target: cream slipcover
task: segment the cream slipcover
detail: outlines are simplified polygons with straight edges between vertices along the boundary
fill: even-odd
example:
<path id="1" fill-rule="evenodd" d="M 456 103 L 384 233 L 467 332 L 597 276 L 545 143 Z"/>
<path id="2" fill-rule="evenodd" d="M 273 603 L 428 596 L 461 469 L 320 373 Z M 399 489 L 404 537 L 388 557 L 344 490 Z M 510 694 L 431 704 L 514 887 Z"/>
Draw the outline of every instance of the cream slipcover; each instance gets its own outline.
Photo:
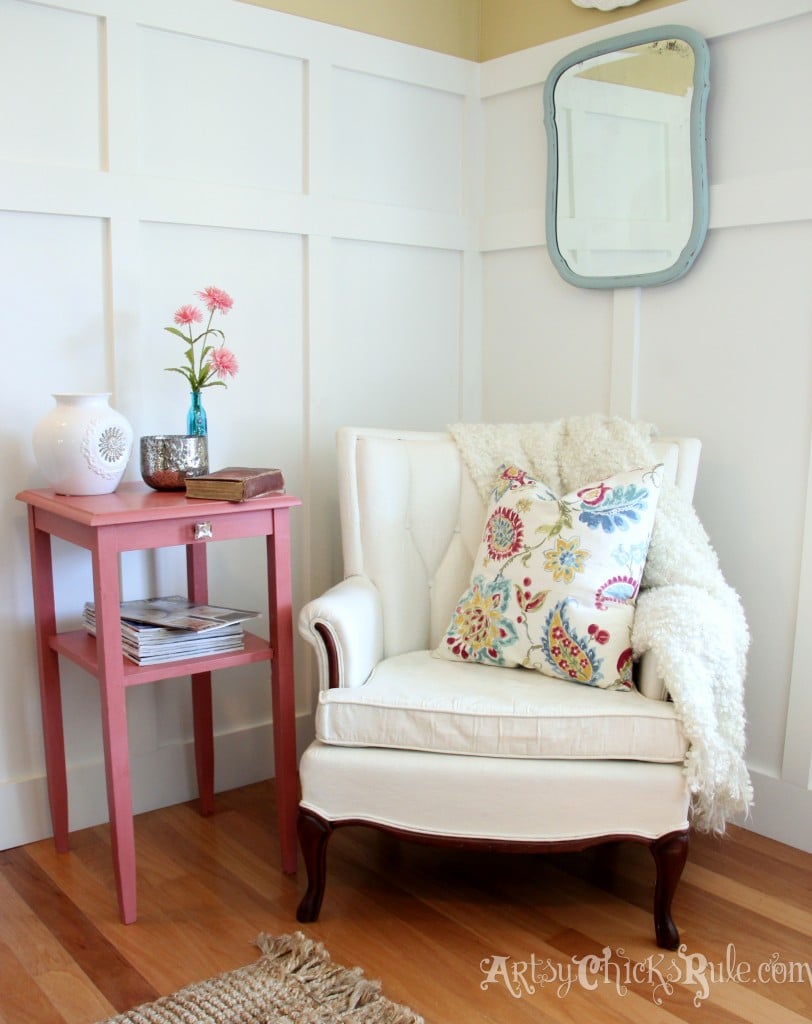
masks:
<path id="1" fill-rule="evenodd" d="M 322 743 L 345 746 L 374 747 L 510 758 L 613 759 L 681 763 L 688 748 L 672 703 L 647 699 L 637 692 L 607 691 L 603 700 L 597 698 L 595 689 L 525 670 L 480 665 L 474 674 L 468 664 L 447 662 L 437 665 L 428 651 L 418 651 L 380 661 L 363 687 L 321 691 L 316 718 L 316 736 Z"/>
<path id="2" fill-rule="evenodd" d="M 658 942 L 673 949 L 678 937 L 670 917 L 670 901 L 686 852 L 689 799 L 682 766 L 686 748 L 680 724 L 647 655 L 638 673 L 638 691 L 614 692 L 552 679 L 527 670 L 449 662 L 431 657 L 460 595 L 467 587 L 485 516 L 484 505 L 449 434 L 342 427 L 338 434 L 338 475 L 345 579 L 301 609 L 300 632 L 316 649 L 321 687 L 314 740 L 301 759 L 300 831 L 309 875 L 309 889 L 299 908 L 300 920 L 314 920 L 322 903 L 325 845 L 333 826 L 358 821 L 424 838 L 435 837 L 518 844 L 570 843 L 575 846 L 612 837 L 638 838 L 651 844 L 659 870 L 655 914 Z M 656 441 L 655 450 L 667 477 L 689 496 L 693 493 L 701 445 L 694 439 Z M 667 864 L 678 862 L 666 886 Z"/>

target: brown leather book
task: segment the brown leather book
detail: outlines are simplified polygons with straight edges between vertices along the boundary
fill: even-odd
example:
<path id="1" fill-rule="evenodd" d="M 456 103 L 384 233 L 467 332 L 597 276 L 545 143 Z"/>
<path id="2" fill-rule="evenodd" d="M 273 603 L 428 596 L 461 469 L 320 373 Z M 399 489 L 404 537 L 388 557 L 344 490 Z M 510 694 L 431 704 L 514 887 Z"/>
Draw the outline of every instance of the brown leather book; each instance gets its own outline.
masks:
<path id="1" fill-rule="evenodd" d="M 270 493 L 284 492 L 284 480 L 282 471 L 277 468 L 229 467 L 198 477 L 186 477 L 186 497 L 224 500 L 238 502 Z"/>

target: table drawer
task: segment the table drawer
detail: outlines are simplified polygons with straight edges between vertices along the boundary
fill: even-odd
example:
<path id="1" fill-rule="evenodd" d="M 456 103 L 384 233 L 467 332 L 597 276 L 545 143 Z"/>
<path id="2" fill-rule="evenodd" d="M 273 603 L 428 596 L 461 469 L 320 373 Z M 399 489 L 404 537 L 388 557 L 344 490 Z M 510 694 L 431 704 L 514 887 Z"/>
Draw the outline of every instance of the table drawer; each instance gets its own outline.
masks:
<path id="1" fill-rule="evenodd" d="M 117 524 L 99 528 L 100 535 L 110 532 L 115 548 L 121 551 L 205 543 L 272 534 L 274 530 L 274 515 L 287 514 L 287 509 L 278 510 L 264 509 L 248 511 L 243 506 L 242 510 L 212 515 L 200 515 L 168 520 L 156 520 L 140 523 Z"/>

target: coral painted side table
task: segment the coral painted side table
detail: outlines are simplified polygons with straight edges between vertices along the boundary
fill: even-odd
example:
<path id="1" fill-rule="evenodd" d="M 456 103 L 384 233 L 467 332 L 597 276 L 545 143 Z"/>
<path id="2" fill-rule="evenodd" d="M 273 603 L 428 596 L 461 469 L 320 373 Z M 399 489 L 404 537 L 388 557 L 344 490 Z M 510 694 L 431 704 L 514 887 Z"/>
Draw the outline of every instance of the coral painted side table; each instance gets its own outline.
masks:
<path id="1" fill-rule="evenodd" d="M 238 503 L 187 498 L 184 492 L 160 492 L 129 482 L 107 496 L 59 496 L 49 489 L 21 491 L 16 497 L 27 504 L 48 791 L 56 849 L 68 850 L 68 800 L 59 667 L 59 654 L 82 667 L 98 679 L 100 686 L 106 779 L 114 865 L 121 918 L 126 924 L 136 920 L 136 872 L 125 692 L 127 687 L 185 675 L 191 675 L 196 766 L 201 814 L 213 813 L 214 759 L 211 671 L 263 661 L 272 662 L 271 681 L 276 788 L 283 872 L 294 873 L 297 859 L 296 816 L 298 798 L 295 730 L 289 513 L 300 499 L 278 493 Z M 227 539 L 266 537 L 270 643 L 246 631 L 244 650 L 142 667 L 123 659 L 119 612 L 120 596 L 118 560 L 119 552 L 183 545 L 186 549 L 188 596 L 197 603 L 208 603 L 206 545 Z M 56 632 L 51 544 L 52 535 L 91 552 L 97 635 L 95 639 L 84 630 Z"/>

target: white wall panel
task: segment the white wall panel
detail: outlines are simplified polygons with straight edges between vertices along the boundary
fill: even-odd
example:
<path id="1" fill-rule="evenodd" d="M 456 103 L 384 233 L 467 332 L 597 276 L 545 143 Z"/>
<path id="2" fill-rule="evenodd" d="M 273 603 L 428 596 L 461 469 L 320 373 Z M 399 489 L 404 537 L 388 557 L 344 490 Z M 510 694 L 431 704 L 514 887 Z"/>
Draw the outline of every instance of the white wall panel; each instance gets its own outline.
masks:
<path id="1" fill-rule="evenodd" d="M 607 409 L 609 398 L 610 328 L 612 312 L 611 293 L 580 291 L 565 284 L 556 272 L 544 248 L 527 248 L 488 253 L 483 259 L 484 354 L 483 359 L 484 394 L 483 413 L 486 420 L 508 422 L 544 420 Z"/>
<path id="2" fill-rule="evenodd" d="M 812 36 L 812 13 L 805 16 L 712 40 L 711 49 L 711 86 L 708 108 L 707 131 L 712 157 L 710 172 L 713 183 L 724 183 L 759 175 L 784 172 L 798 168 L 812 168 L 812 133 L 800 128 L 812 89 L 812 61 L 808 58 Z"/>
<path id="3" fill-rule="evenodd" d="M 559 284 L 544 249 L 544 212 L 527 188 L 523 164 L 543 147 L 543 126 L 527 97 L 540 87 L 555 62 L 581 45 L 615 33 L 608 27 L 488 63 L 482 77 L 485 117 L 486 205 L 482 216 L 484 409 L 488 419 L 536 417 L 527 382 L 549 369 L 555 415 L 609 411 L 654 422 L 663 432 L 698 435 L 704 444 L 695 502 L 729 581 L 741 594 L 752 632 L 746 687 L 749 762 L 757 795 L 749 827 L 811 850 L 808 821 L 812 798 L 807 639 L 812 588 L 808 576 L 812 546 L 810 443 L 812 431 L 812 301 L 808 280 L 812 249 L 812 208 L 809 203 L 812 150 L 809 134 L 798 127 L 804 100 L 812 91 L 812 70 L 806 53 L 812 30 L 812 5 L 806 0 L 777 0 L 773 3 L 683 0 L 678 18 L 709 37 L 712 67 L 707 130 L 711 187 L 710 232 L 696 263 L 683 279 L 655 288 L 597 292 Z M 623 28 L 649 28 L 674 18 L 673 9 L 634 16 Z"/>
<path id="4" fill-rule="evenodd" d="M 3 409 L 9 417 L 7 426 L 30 427 L 53 406 L 52 391 L 110 391 L 110 364 L 106 345 L 104 260 L 106 224 L 101 219 L 7 212 L 0 212 L 0 237 L 7 244 L 0 244 L 0 273 L 3 283 L 4 335 L 14 346 L 14 378 L 36 387 L 27 396 L 23 389 L 10 389 Z M 29 443 L 25 443 L 23 465 L 33 465 Z"/>
<path id="5" fill-rule="evenodd" d="M 530 86 L 486 98 L 483 102 L 484 127 L 487 143 L 484 158 L 485 192 L 486 211 L 490 217 L 530 207 L 543 207 L 546 184 L 547 145 L 543 119 L 543 82 Z"/>
<path id="6" fill-rule="evenodd" d="M 740 591 L 751 628 L 747 706 L 751 727 L 749 744 L 751 763 L 776 775 L 780 769 L 788 699 L 806 495 L 810 431 L 812 427 L 812 295 L 807 287 L 808 255 L 812 250 L 812 223 L 715 232 L 690 277 L 670 288 L 653 290 L 646 295 L 641 329 L 640 414 L 667 432 L 691 430 L 704 441 L 696 499 L 697 507 L 716 548 L 728 580 Z M 703 314 L 686 321 L 687 305 Z"/>
<path id="7" fill-rule="evenodd" d="M 94 16 L 32 5 L 15 0 L 0 0 L 0 125 L 0 160 L 90 168 L 98 168 L 101 160 L 101 117 L 100 86 L 102 81 L 99 19 Z"/>
<path id="8" fill-rule="evenodd" d="M 461 210 L 463 142 L 463 97 L 451 93 L 337 68 L 333 74 L 332 95 L 333 192 L 336 196 L 451 213 Z"/>
<path id="9" fill-rule="evenodd" d="M 347 424 L 438 430 L 460 418 L 462 403 L 462 310 L 463 256 L 453 251 L 334 239 L 311 241 L 309 257 L 310 279 L 315 288 L 326 281 L 322 301 L 314 304 L 311 326 L 310 366 L 311 418 L 310 480 L 308 490 L 309 556 L 313 593 L 318 593 L 342 577 L 334 438 L 338 427 Z"/>
<path id="10" fill-rule="evenodd" d="M 471 207 L 479 138 L 475 67 L 462 61 L 226 0 L 0 0 L 4 136 L 0 143 L 0 273 L 13 299 L 3 305 L 25 384 L 6 402 L 3 449 L 17 489 L 42 484 L 30 448 L 31 429 L 55 390 L 109 390 L 139 437 L 145 433 L 184 432 L 188 395 L 182 379 L 163 370 L 181 361 L 183 345 L 164 331 L 177 308 L 210 283 L 231 292 L 235 308 L 218 322 L 241 365 L 229 388 L 206 391 L 211 464 L 278 464 L 304 505 L 293 512 L 294 607 L 340 576 L 334 453 L 335 427 L 350 420 L 436 427 L 458 418 L 464 388 L 467 408 L 478 407 L 478 367 L 463 369 L 462 352 L 479 350 L 478 280 Z M 7 656 L 0 674 L 0 848 L 41 837 L 49 828 L 43 773 L 25 509 L 11 501 L 6 524 L 13 559 L 0 586 Z M 128 693 L 134 807 L 141 810 L 194 796 L 188 682 L 174 679 Z M 216 786 L 235 786 L 272 773 L 267 667 L 253 666 L 215 676 Z M 62 666 L 72 826 L 106 820 L 96 682 L 68 663 Z M 263 544 L 249 540 L 211 546 L 208 565 L 211 598 L 238 607 L 265 609 Z M 122 559 L 123 597 L 182 592 L 185 582 L 182 548 L 127 553 Z M 59 626 L 75 628 L 92 587 L 86 552 L 55 544 Z M 313 667 L 297 639 L 297 704 L 302 740 L 310 734 Z M 139 480 L 137 449 L 126 477 Z"/>
<path id="11" fill-rule="evenodd" d="M 30 437 L 37 421 L 54 407 L 53 391 L 104 391 L 110 389 L 110 364 L 106 347 L 104 267 L 105 223 L 98 219 L 0 212 L 0 240 L 13 240 L 13 245 L 0 243 L 0 278 L 3 282 L 4 334 L 14 353 L 12 372 L 0 413 L 0 455 L 12 492 L 22 485 L 45 486 L 34 461 Z M 0 627 L 0 645 L 7 655 L 4 665 L 9 679 L 0 689 L 0 723 L 13 723 L 0 741 L 0 778 L 23 778 L 37 771 L 41 756 L 38 693 L 34 681 L 32 601 L 25 518 L 16 502 L 5 501 L 0 518 L 5 535 L 13 539 L 10 558 L 0 576 L 0 606 L 5 610 Z M 55 556 L 61 558 L 60 577 L 55 593 L 59 623 L 76 627 L 76 593 L 84 592 L 90 577 L 84 553 L 55 546 Z M 70 737 L 72 719 L 65 726 Z"/>
<path id="12" fill-rule="evenodd" d="M 301 458 L 302 324 L 302 241 L 301 236 L 199 226 L 145 223 L 140 228 L 140 263 L 141 305 L 136 311 L 141 341 L 137 363 L 138 384 L 133 390 L 133 407 L 128 412 L 140 433 L 183 432 L 188 401 L 187 383 L 179 375 L 162 371 L 165 366 L 180 365 L 185 344 L 165 330 L 180 304 L 201 304 L 195 293 L 211 284 L 225 289 L 235 301 L 230 313 L 215 316 L 213 325 L 225 332 L 226 344 L 237 356 L 241 371 L 223 387 L 206 388 L 203 401 L 209 417 L 211 461 L 224 465 L 236 459 L 284 460 L 295 467 Z"/>
<path id="13" fill-rule="evenodd" d="M 178 178 L 269 188 L 293 192 L 302 190 L 303 73 L 301 60 L 175 33 L 143 28 L 138 32 L 139 166 L 143 172 Z"/>
<path id="14" fill-rule="evenodd" d="M 459 397 L 460 254 L 448 251 L 338 240 L 333 243 L 332 297 L 333 339 L 329 349 L 311 353 L 312 384 L 320 399 L 317 417 L 321 433 L 348 422 L 373 426 L 438 429 L 457 416 Z"/>

